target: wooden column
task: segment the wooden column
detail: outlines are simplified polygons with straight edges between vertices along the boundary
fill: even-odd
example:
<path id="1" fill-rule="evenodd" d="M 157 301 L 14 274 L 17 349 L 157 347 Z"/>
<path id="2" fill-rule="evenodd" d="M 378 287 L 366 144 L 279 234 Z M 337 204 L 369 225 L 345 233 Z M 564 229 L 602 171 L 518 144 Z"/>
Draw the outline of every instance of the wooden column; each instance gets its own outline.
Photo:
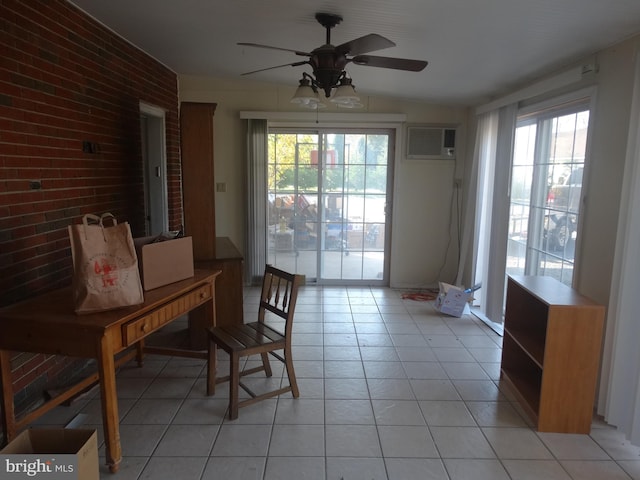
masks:
<path id="1" fill-rule="evenodd" d="M 192 237 L 194 260 L 203 260 L 215 258 L 216 233 L 215 228 L 215 195 L 213 123 L 216 104 L 204 103 L 182 102 L 180 109 L 181 135 L 181 151 L 184 221 L 185 234 Z"/>

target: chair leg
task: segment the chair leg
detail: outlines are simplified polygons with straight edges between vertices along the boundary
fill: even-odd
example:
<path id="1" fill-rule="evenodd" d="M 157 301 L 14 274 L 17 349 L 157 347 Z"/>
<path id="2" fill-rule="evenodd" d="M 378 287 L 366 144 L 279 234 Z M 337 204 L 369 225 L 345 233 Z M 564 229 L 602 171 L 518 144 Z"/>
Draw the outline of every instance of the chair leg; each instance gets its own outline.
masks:
<path id="1" fill-rule="evenodd" d="M 207 396 L 215 395 L 216 371 L 217 351 L 217 347 L 215 343 L 209 340 L 208 345 L 207 373 Z"/>
<path id="2" fill-rule="evenodd" d="M 267 377 L 271 377 L 272 375 L 272 370 L 270 364 L 270 362 L 268 357 L 268 353 L 262 353 L 261 355 L 263 367 L 266 375 Z"/>
<path id="3" fill-rule="evenodd" d="M 229 413 L 229 418 L 232 420 L 238 418 L 239 384 L 240 373 L 239 370 L 239 361 L 240 357 L 233 352 L 230 356 L 230 373 L 229 386 L 230 390 Z"/>
<path id="4" fill-rule="evenodd" d="M 287 372 L 288 377 L 294 399 L 299 397 L 299 391 L 296 379 L 293 363 L 291 356 L 291 352 L 286 351 L 284 355 L 285 357 L 285 365 Z"/>

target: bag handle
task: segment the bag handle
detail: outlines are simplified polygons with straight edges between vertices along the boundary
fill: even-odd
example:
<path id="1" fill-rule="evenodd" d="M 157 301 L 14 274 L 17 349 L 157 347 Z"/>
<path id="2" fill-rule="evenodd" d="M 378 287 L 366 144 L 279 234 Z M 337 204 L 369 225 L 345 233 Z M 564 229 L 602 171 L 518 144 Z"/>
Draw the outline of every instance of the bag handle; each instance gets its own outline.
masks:
<path id="1" fill-rule="evenodd" d="M 101 217 L 91 214 L 87 214 L 83 216 L 83 223 L 85 227 L 89 226 L 89 224 L 92 224 L 101 225 Z"/>
<path id="2" fill-rule="evenodd" d="M 100 225 L 104 227 L 104 223 L 105 219 L 110 220 L 112 224 L 111 226 L 115 226 L 117 225 L 117 221 L 114 215 L 108 212 L 103 214 L 100 217 Z"/>
<path id="3" fill-rule="evenodd" d="M 105 226 L 104 223 L 105 220 L 110 220 L 112 225 L 110 226 L 117 226 L 117 221 L 114 215 L 108 212 L 99 216 L 92 214 L 85 214 L 83 217 L 83 222 L 85 235 L 85 239 L 87 238 L 86 227 L 93 225 L 99 226 L 101 229 L 103 234 L 103 238 L 106 243 L 107 240 L 104 231 Z"/>

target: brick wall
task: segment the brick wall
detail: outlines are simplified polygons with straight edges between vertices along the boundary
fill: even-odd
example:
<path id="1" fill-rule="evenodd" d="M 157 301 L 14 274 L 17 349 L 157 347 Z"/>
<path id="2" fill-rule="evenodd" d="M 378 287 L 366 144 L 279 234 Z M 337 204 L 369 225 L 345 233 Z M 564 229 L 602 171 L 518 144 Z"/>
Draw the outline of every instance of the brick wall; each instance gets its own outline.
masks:
<path id="1" fill-rule="evenodd" d="M 1 0 L 0 5 L 0 123 L 0 307 L 71 282 L 71 262 L 67 225 L 79 222 L 83 214 L 111 212 L 121 221 L 129 221 L 135 237 L 144 234 L 144 204 L 139 105 L 140 100 L 166 110 L 166 128 L 170 229 L 176 229 L 182 223 L 177 84 L 177 75 L 63 0 Z M 64 361 L 52 356 L 18 354 L 12 360 L 14 384 L 25 398 L 30 397 L 28 389 L 39 390 L 56 374 L 65 370 Z M 83 141 L 97 145 L 97 153 L 83 153 Z"/>

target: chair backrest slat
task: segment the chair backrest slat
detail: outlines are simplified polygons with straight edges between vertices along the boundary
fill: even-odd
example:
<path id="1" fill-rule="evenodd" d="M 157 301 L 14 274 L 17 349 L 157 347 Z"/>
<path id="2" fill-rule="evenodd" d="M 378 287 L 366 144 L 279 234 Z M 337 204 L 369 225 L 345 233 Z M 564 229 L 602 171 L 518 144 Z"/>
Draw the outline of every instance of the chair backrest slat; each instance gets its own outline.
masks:
<path id="1" fill-rule="evenodd" d="M 260 322 L 264 322 L 266 310 L 286 320 L 285 331 L 290 333 L 293 315 L 297 298 L 298 288 L 302 283 L 304 277 L 283 271 L 269 265 L 267 265 L 265 270 L 258 318 Z"/>

